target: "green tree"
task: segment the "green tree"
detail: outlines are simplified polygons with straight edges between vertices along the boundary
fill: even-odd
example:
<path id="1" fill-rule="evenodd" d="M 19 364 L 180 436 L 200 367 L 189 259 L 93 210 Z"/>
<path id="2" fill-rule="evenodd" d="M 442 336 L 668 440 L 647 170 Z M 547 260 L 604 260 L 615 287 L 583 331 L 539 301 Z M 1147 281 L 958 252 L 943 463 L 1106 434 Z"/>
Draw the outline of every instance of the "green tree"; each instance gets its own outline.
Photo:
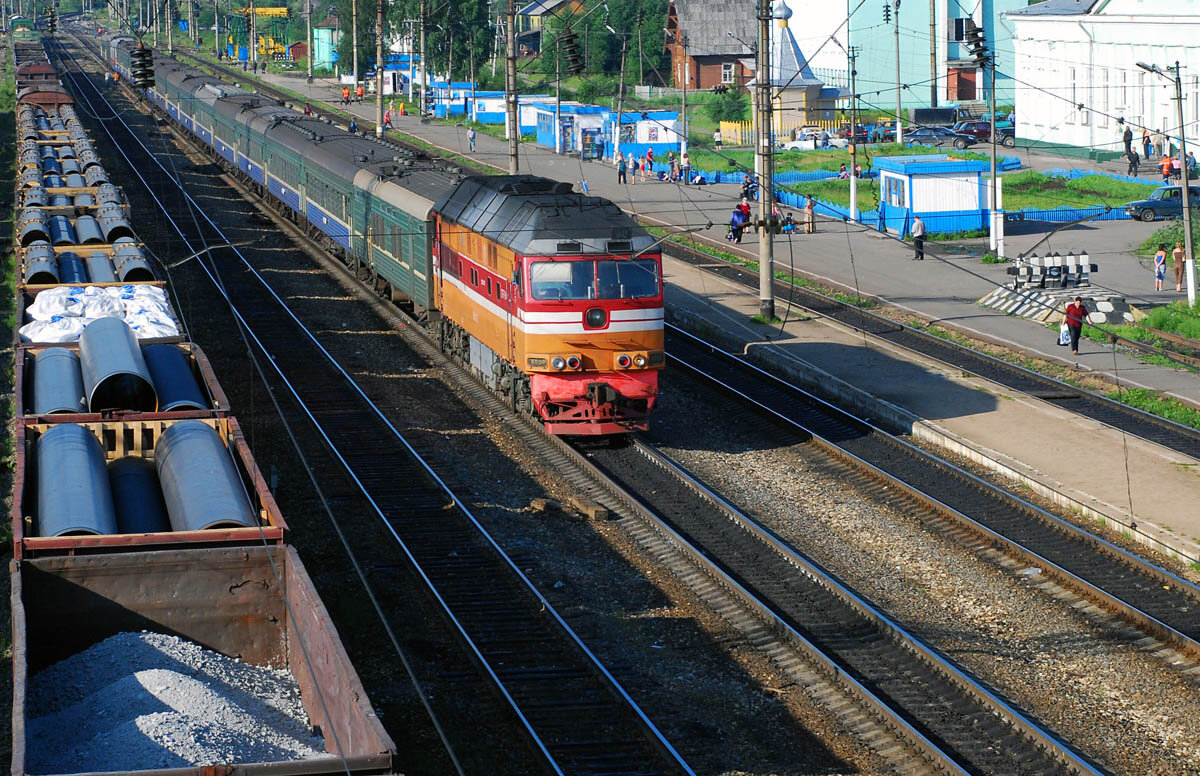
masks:
<path id="1" fill-rule="evenodd" d="M 712 122 L 728 121 L 744 121 L 748 118 L 749 102 L 748 96 L 742 91 L 735 88 L 723 94 L 717 95 L 704 106 L 704 112 Z"/>

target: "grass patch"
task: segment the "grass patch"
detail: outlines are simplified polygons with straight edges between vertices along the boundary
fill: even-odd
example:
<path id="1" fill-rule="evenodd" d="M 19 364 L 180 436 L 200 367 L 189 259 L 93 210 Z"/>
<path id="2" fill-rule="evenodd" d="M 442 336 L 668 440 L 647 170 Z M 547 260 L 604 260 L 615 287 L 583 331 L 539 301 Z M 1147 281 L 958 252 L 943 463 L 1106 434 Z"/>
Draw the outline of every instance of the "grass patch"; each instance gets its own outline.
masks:
<path id="1" fill-rule="evenodd" d="M 849 180 L 830 179 L 782 187 L 787 190 L 802 195 L 811 195 L 818 199 L 848 208 L 850 203 Z M 878 209 L 878 182 L 869 180 L 860 180 L 856 193 L 856 199 L 859 211 L 871 211 Z"/>
<path id="2" fill-rule="evenodd" d="M 782 319 L 777 317 L 773 317 L 769 320 L 761 314 L 755 314 L 750 317 L 751 322 L 762 325 L 773 325 L 782 323 Z"/>
<path id="3" fill-rule="evenodd" d="M 1091 175 L 1072 180 L 1047 176 L 1031 169 L 1003 176 L 1003 203 L 1006 210 L 1013 211 L 1026 208 L 1047 209 L 1057 207 L 1086 207 L 1104 204 L 1116 207 L 1130 201 L 1144 199 L 1158 186 L 1124 181 L 1102 175 Z"/>
<path id="4" fill-rule="evenodd" d="M 1142 324 L 1147 327 L 1175 334 L 1191 339 L 1200 340 L 1200 305 L 1190 308 L 1186 302 L 1181 301 L 1150 309 Z"/>
<path id="5" fill-rule="evenodd" d="M 981 257 L 981 264 L 999 264 L 1008 263 L 1012 260 L 1007 257 L 999 257 L 990 252 Z"/>
<path id="6" fill-rule="evenodd" d="M 1192 428 L 1200 429 L 1200 410 L 1168 397 L 1163 397 L 1159 392 L 1146 389 L 1114 389 L 1104 394 L 1109 398 L 1117 400 L 1134 407 Z"/>

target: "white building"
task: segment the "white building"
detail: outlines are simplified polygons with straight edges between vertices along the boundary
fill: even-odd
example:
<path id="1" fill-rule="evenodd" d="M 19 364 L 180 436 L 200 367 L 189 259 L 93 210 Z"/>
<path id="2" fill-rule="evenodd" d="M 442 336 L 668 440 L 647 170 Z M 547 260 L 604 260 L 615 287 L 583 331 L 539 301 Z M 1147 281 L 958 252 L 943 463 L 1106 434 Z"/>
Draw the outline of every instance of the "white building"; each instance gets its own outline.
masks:
<path id="1" fill-rule="evenodd" d="M 1179 123 L 1173 82 L 1137 67 L 1139 61 L 1165 68 L 1182 63 L 1184 120 L 1189 138 L 1198 136 L 1200 118 L 1200 0 L 1048 0 L 1026 8 L 1009 11 L 1004 17 L 1014 31 L 1017 138 L 1023 143 L 1052 146 L 1064 153 L 1106 158 L 1123 152 L 1121 117 L 1133 125 L 1135 147 L 1139 146 L 1143 127 L 1177 136 Z"/>

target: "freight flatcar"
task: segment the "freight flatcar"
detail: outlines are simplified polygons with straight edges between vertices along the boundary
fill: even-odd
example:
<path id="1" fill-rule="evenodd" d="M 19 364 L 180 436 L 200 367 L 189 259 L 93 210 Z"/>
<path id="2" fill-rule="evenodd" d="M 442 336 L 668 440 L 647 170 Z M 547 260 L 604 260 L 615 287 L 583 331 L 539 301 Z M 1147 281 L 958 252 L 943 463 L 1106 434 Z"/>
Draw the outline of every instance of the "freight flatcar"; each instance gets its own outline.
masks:
<path id="1" fill-rule="evenodd" d="M 438 165 L 391 142 L 355 135 L 326 121 L 304 115 L 159 55 L 155 64 L 156 85 L 147 95 L 171 120 L 205 146 L 228 168 L 394 300 L 408 304 L 434 328 L 442 348 L 471 367 L 490 388 L 506 396 L 514 407 L 537 416 L 551 433 L 570 435 L 618 434 L 646 428 L 657 396 L 659 371 L 664 367 L 662 261 L 653 238 L 611 202 L 571 191 L 571 185 L 532 176 L 471 176 Z M 128 80 L 133 42 L 125 35 L 106 40 L 105 55 L 115 71 Z"/>

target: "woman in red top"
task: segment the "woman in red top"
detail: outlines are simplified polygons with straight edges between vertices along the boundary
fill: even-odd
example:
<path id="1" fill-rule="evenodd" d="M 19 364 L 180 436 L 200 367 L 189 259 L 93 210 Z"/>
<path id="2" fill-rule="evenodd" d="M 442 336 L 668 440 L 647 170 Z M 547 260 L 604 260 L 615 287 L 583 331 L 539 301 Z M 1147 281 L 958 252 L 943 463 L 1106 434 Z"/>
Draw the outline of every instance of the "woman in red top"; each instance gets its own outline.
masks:
<path id="1" fill-rule="evenodd" d="M 1067 325 L 1069 331 L 1072 354 L 1078 355 L 1078 346 L 1082 327 L 1087 315 L 1087 311 L 1082 302 L 1082 298 L 1077 296 L 1072 304 L 1068 305 L 1064 316 L 1064 321 Z"/>

